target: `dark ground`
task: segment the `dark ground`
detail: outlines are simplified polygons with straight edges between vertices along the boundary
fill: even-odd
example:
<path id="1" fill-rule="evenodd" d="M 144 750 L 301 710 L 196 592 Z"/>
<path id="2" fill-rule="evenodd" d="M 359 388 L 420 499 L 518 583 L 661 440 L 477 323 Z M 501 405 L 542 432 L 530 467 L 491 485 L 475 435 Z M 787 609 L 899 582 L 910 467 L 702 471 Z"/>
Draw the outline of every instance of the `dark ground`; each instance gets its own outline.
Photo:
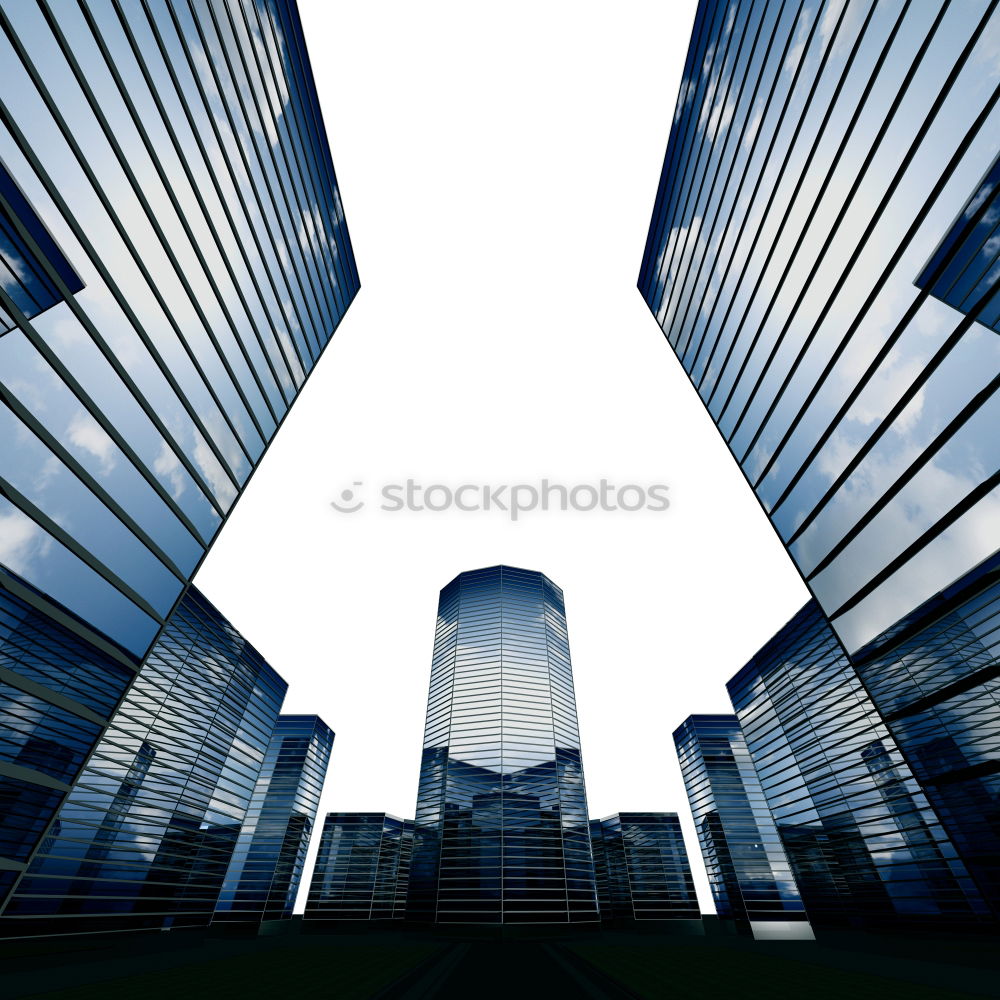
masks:
<path id="1" fill-rule="evenodd" d="M 301 934 L 297 920 L 284 933 L 259 937 L 217 937 L 200 930 L 0 942 L 0 994 L 1 998 L 44 997 L 54 1000 L 150 1000 L 206 997 L 333 998 L 340 1000 L 509 997 L 513 1000 L 580 998 L 727 998 L 887 1000 L 1000 996 L 1000 949 L 995 938 L 950 939 L 864 935 L 858 932 L 827 933 L 817 942 L 758 942 L 732 934 L 681 936 L 645 929 L 542 933 L 520 940 L 406 929 L 346 929 Z"/>

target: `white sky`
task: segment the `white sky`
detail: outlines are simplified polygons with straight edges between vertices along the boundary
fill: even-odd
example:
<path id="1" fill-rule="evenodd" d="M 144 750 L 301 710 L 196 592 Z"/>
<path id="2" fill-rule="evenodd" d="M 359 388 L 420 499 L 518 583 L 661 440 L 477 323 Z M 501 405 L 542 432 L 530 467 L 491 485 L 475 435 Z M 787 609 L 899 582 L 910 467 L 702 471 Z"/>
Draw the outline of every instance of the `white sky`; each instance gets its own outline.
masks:
<path id="1" fill-rule="evenodd" d="M 694 12 L 694 0 L 600 4 L 586 0 L 504 3 L 298 0 L 362 281 L 362 290 L 195 581 L 290 683 L 285 712 L 318 712 L 338 733 L 319 818 L 331 810 L 414 812 L 438 590 L 462 570 L 503 563 L 546 572 L 565 591 L 591 817 L 629 810 L 679 811 L 703 909 L 713 910 L 670 734 L 692 712 L 731 712 L 723 683 L 806 601 L 808 594 L 635 287 Z M 513 525 L 501 512 L 388 513 L 377 510 L 379 487 L 409 478 L 428 483 L 598 482 L 670 484 L 668 512 L 534 512 Z M 354 516 L 334 513 L 328 502 L 359 480 L 370 505 Z M 315 835 L 300 898 L 301 909 L 318 841 Z"/>

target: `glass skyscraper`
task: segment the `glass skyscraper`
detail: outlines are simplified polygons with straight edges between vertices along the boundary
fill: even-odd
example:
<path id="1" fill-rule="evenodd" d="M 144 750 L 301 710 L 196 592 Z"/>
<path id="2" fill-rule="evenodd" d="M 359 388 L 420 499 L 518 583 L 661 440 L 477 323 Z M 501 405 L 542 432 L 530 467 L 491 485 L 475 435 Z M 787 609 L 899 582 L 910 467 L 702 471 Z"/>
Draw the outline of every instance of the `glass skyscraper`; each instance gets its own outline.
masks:
<path id="1" fill-rule="evenodd" d="M 565 923 L 597 921 L 598 910 L 564 601 L 561 590 L 543 574 L 502 566 L 462 573 L 442 590 L 439 603 L 415 823 L 415 838 L 407 908 L 408 919 L 449 923 Z"/>
<path id="2" fill-rule="evenodd" d="M 812 600 L 729 682 L 728 689 L 767 801 L 812 922 L 881 926 L 921 923 L 973 923 L 990 913 L 961 858 L 965 845 L 952 841 L 868 695 L 821 610 Z"/>
<path id="3" fill-rule="evenodd" d="M 0 377 L 3 383 L 4 495 L 0 502 L 8 542 L 3 560 L 28 602 L 68 612 L 138 661 L 145 655 L 358 289 L 358 282 L 297 12 L 290 0 L 214 0 L 210 3 L 60 4 L 0 2 L 0 160 L 0 230 L 7 277 L 0 285 Z"/>
<path id="4" fill-rule="evenodd" d="M 957 584 L 947 588 L 851 659 L 908 765 L 978 887 L 993 908 L 994 918 L 1000 917 L 1000 555 Z"/>
<path id="5" fill-rule="evenodd" d="M 749 929 L 756 938 L 812 938 L 812 931 L 796 884 L 736 717 L 729 715 L 690 715 L 673 736 L 718 915 Z"/>
<path id="6" fill-rule="evenodd" d="M 188 589 L 79 778 L 64 801 L 0 916 L 0 934 L 15 935 L 162 928 L 209 924 L 250 804 L 287 684 L 195 588 Z M 58 754 L 35 764 L 49 770 L 72 763 Z M 37 736 L 32 746 L 41 755 L 49 752 Z"/>
<path id="7" fill-rule="evenodd" d="M 0 906 L 26 864 L 134 677 L 135 671 L 11 593 L 0 590 Z"/>
<path id="8" fill-rule="evenodd" d="M 296 898 L 333 744 L 335 733 L 316 715 L 281 715 L 275 725 L 251 799 L 246 822 L 241 830 L 215 913 L 215 921 L 252 923 L 290 918 Z"/>
<path id="9" fill-rule="evenodd" d="M 16 879 L 90 752 L 359 288 L 357 272 L 294 0 L 162 0 L 121 4 L 0 0 L 0 438 L 4 443 L 0 482 L 0 720 L 8 734 L 0 748 L 0 890 Z"/>
<path id="10" fill-rule="evenodd" d="M 1000 10 L 988 0 L 946 4 L 861 1 L 801 3 L 702 0 L 699 5 L 642 264 L 638 287 L 802 575 L 848 652 L 854 653 L 995 554 L 1000 544 L 1000 374 L 998 233 L 1000 94 L 993 69 Z"/>
<path id="11" fill-rule="evenodd" d="M 677 813 L 632 812 L 589 821 L 590 826 L 601 918 L 602 922 L 642 920 L 700 920 L 700 912 L 689 862 Z"/>
<path id="12" fill-rule="evenodd" d="M 413 838 L 413 822 L 383 813 L 329 813 L 325 819 L 304 915 L 305 920 L 388 920 L 404 918 L 406 889 L 408 884 Z"/>
<path id="13" fill-rule="evenodd" d="M 830 685 L 858 696 L 842 708 L 873 734 L 866 779 L 848 746 L 831 749 L 834 773 L 848 782 L 847 802 L 867 802 L 884 773 L 894 802 L 860 811 L 851 882 L 871 860 L 872 907 L 896 919 L 909 910 L 949 917 L 984 900 L 1000 914 L 1000 704 L 997 697 L 1000 526 L 1000 319 L 1000 157 L 1000 88 L 992 71 L 1000 8 L 987 0 L 950 4 L 808 2 L 795 4 L 700 2 L 641 268 L 639 288 L 707 409 L 853 665 L 854 675 L 831 647 L 825 668 Z M 916 781 L 920 791 L 907 815 L 929 815 L 931 850 L 906 877 L 893 875 L 888 852 L 867 853 L 869 823 L 900 824 L 888 817 Z M 925 872 L 953 863 L 956 851 L 976 886 L 930 880 L 919 904 L 914 895 Z M 805 723 L 825 735 L 831 705 L 809 676 L 800 680 L 817 716 Z M 858 715 L 860 697 L 878 717 Z"/>

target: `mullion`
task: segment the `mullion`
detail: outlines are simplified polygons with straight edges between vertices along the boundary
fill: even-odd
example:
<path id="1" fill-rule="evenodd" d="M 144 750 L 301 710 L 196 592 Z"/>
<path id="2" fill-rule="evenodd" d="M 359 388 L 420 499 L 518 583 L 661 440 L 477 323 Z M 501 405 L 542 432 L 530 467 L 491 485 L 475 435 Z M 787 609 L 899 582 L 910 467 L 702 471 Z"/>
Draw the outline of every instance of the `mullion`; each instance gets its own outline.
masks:
<path id="1" fill-rule="evenodd" d="M 128 163 L 127 159 L 62 31 L 58 26 L 48 6 L 49 0 L 42 0 L 44 16 L 119 165 L 126 177 L 153 231 L 202 324 L 249 417 L 263 442 L 266 438 L 254 412 L 209 322 L 156 218 L 151 206 Z M 246 459 L 251 465 L 254 458 L 235 425 L 227 407 L 221 401 L 211 379 L 207 376 L 194 350 L 188 343 L 179 324 L 152 279 L 146 274 L 151 290 L 179 341 L 184 347 L 195 369 Z M 103 44 L 97 42 L 128 112 L 163 184 L 164 189 L 199 259 L 227 317 L 228 312 L 196 246 L 196 242 L 158 159 L 138 121 L 116 69 L 108 59 Z M 230 468 L 234 485 L 239 486 L 237 474 L 219 450 L 214 449 L 224 468 Z M 133 244 L 125 238 L 123 225 L 120 230 L 128 248 L 137 262 L 141 259 Z M 157 360 L 166 375 L 166 365 Z M 201 432 L 208 437 L 207 428 Z"/>
<path id="2" fill-rule="evenodd" d="M 733 245 L 733 257 L 737 254 L 749 227 L 749 206 L 756 204 L 764 179 L 767 164 L 770 160 L 790 106 L 802 69 L 806 62 L 806 54 L 810 49 L 819 18 L 816 18 L 804 43 L 803 52 L 795 68 L 766 150 L 761 158 L 755 182 L 747 202 L 748 208 L 739 225 L 738 235 Z M 768 210 L 765 209 L 752 244 L 746 254 L 746 259 L 736 283 L 728 297 L 728 303 L 718 328 L 720 333 L 713 341 L 705 366 L 703 375 L 695 381 L 693 374 L 693 367 L 690 377 L 701 398 L 705 398 L 702 389 L 706 375 L 711 371 L 716 352 L 722 342 L 722 335 L 728 328 L 729 316 L 735 304 L 736 296 L 753 256 L 753 250 Z M 800 0 L 799 8 L 789 27 L 787 37 L 776 67 L 784 67 L 802 16 L 804 2 Z M 713 302 L 709 315 L 704 322 L 705 333 L 711 328 L 730 273 L 728 263 L 720 284 L 720 292 Z M 712 394 L 718 386 L 718 380 L 723 375 L 736 342 L 736 336 L 732 336 L 726 358 L 719 368 Z M 754 143 L 755 148 L 762 128 L 766 125 L 766 118 L 763 114 Z M 774 184 L 769 201 L 773 199 L 775 190 L 780 180 L 780 173 Z M 768 106 L 775 92 L 773 85 L 768 100 Z M 747 173 L 753 168 L 748 160 Z M 701 352 L 699 345 L 696 363 Z"/>
<path id="3" fill-rule="evenodd" d="M 231 313 L 201 250 L 162 166 L 153 142 L 143 124 L 102 34 L 83 0 L 77 0 L 82 14 L 87 22 L 143 144 L 184 229 L 193 250 L 216 297 L 219 306 L 227 320 L 235 341 L 259 390 L 262 401 L 276 424 L 278 417 L 258 372 L 259 366 L 251 358 L 244 345 Z M 191 174 L 188 164 L 149 75 L 149 71 L 126 33 L 136 65 L 142 74 L 168 136 L 172 139 L 175 151 L 208 228 L 215 238 L 217 248 L 242 304 L 250 326 L 256 331 L 256 326 L 217 234 L 213 223 Z M 227 354 L 217 342 L 207 321 L 197 306 L 197 297 L 192 295 L 192 301 L 242 401 L 262 440 L 266 441 L 267 437 L 236 375 L 227 359 Z M 261 353 L 277 386 L 278 380 L 266 351 L 261 343 Z M 119 24 L 125 24 L 118 13 Z"/>
<path id="4" fill-rule="evenodd" d="M 736 175 L 735 168 L 762 82 L 770 61 L 770 57 L 787 0 L 781 0 L 773 26 L 767 37 L 766 47 L 753 84 L 753 89 L 748 101 L 744 101 L 744 94 L 756 57 L 757 50 L 768 14 L 775 4 L 767 2 L 758 21 L 751 51 L 746 61 L 736 100 L 736 109 L 745 104 L 747 110 L 738 133 L 731 128 L 723 150 L 723 156 L 718 159 L 706 201 L 707 205 L 724 205 L 731 183 Z M 689 291 L 688 284 L 694 264 L 693 254 L 685 273 L 680 294 L 684 305 L 679 320 L 676 350 L 679 358 L 686 364 L 686 356 L 697 331 L 697 318 L 692 320 L 686 337 L 683 332 L 688 328 L 688 316 L 698 297 L 697 293 L 705 266 L 711 255 L 709 251 L 720 223 L 721 213 L 713 213 L 712 221 Z M 730 166 L 726 173 L 721 194 L 716 199 L 716 191 L 722 169 L 722 161 L 728 156 L 724 149 L 735 140 Z M 749 168 L 756 146 L 756 133 L 750 146 L 741 176 L 740 188 Z M 718 244 L 721 247 L 729 230 L 732 214 L 726 214 L 724 228 Z M 770 93 L 758 121 L 757 132 L 770 106 Z M 708 274 L 709 288 L 715 261 L 713 257 Z M 706 333 L 702 331 L 699 343 Z M 738 190 L 734 200 L 738 202 Z"/>
<path id="5" fill-rule="evenodd" d="M 181 142 L 164 107 L 140 44 L 121 6 L 120 0 L 115 0 L 115 11 L 169 135 L 209 228 L 215 237 L 219 252 L 226 265 L 253 328 L 287 410 L 292 396 L 283 384 L 284 379 L 275 371 L 273 357 L 278 357 L 283 365 L 282 370 L 290 382 L 294 381 L 293 370 L 279 340 L 276 327 L 244 244 L 240 238 L 235 219 L 222 190 L 194 118 L 175 70 L 167 56 L 162 40 L 144 7 L 140 8 L 154 45 L 170 78 L 177 101 L 183 111 L 194 142 L 197 147 L 236 246 L 247 270 L 247 274 L 270 330 L 272 349 L 268 350 L 261 332 L 255 321 L 241 282 L 237 278 L 221 241 L 219 230 L 194 179 Z M 280 296 L 268 271 L 271 288 L 276 302 L 280 302 Z M 226 160 L 234 187 L 238 192 L 238 185 Z M 293 347 L 301 367 L 304 362 L 293 343 Z"/>
<path id="6" fill-rule="evenodd" d="M 697 158 L 690 170 L 683 204 L 674 214 L 681 220 L 689 217 L 691 221 L 686 225 L 683 247 L 679 239 L 675 242 L 671 263 L 666 272 L 676 263 L 678 270 L 675 274 L 667 310 L 672 312 L 671 327 L 675 337 L 673 344 L 679 358 L 682 353 L 681 343 L 685 324 L 676 322 L 678 311 L 682 308 L 686 317 L 685 293 L 693 259 L 698 252 L 698 242 L 702 239 L 701 224 L 696 235 L 692 234 L 695 218 L 704 219 L 696 214 L 710 171 L 714 180 L 726 155 L 725 151 L 734 133 L 730 123 L 723 127 L 723 117 L 736 74 L 740 66 L 740 56 L 748 34 L 735 20 L 728 33 L 717 69 L 717 81 L 715 92 L 709 101 L 707 93 L 703 99 L 697 132 L 702 133 L 701 118 L 705 118 L 704 138 L 699 144 Z M 725 71 L 737 26 L 741 28 L 737 49 L 730 72 Z M 716 108 L 719 115 L 712 137 L 708 138 L 708 125 Z M 726 134 L 718 154 L 716 149 L 724 130 Z M 746 74 L 745 69 L 740 82 L 741 93 Z M 682 276 L 679 269 L 687 262 Z M 713 58 L 720 59 L 720 54 L 716 51 Z M 694 241 L 689 254 L 688 243 Z M 726 88 L 720 92 L 723 82 Z"/>
<path id="7" fill-rule="evenodd" d="M 319 197 L 319 187 L 311 171 L 318 168 L 316 157 L 312 157 L 311 167 L 304 167 L 299 147 L 303 140 L 304 129 L 298 115 L 298 104 L 290 80 L 288 85 L 289 99 L 284 115 L 289 117 L 296 127 L 287 129 L 286 134 L 292 148 L 296 169 L 302 188 L 302 192 L 308 203 L 310 194 L 314 195 L 315 205 L 325 228 L 329 229 L 327 245 L 316 237 L 325 266 L 338 274 L 338 256 L 330 254 L 329 239 L 335 241 L 335 230 L 331 219 L 327 217 L 328 199 Z M 266 46 L 263 55 L 252 44 L 250 48 L 260 79 L 264 81 L 265 73 L 262 63 L 266 63 L 270 71 L 269 75 L 276 90 L 280 93 L 279 71 L 267 57 Z M 333 324 L 344 311 L 335 288 L 330 288 L 322 275 L 320 275 L 320 286 L 326 289 L 328 293 L 325 297 Z M 248 23 L 246 9 L 240 4 L 241 21 L 248 36 L 252 36 L 252 29 Z M 281 142 L 277 115 L 269 110 L 266 100 L 260 114 L 269 113 Z M 248 81 L 251 77 L 246 57 L 242 55 L 244 49 L 240 46 L 241 58 Z M 231 9 L 227 7 L 229 19 L 236 35 L 236 18 Z M 285 155 L 289 177 L 293 174 L 290 163 Z M 276 50 L 281 54 L 275 38 Z M 260 15 L 258 10 L 257 20 L 260 24 Z M 263 25 L 259 28 L 263 34 Z"/>
<path id="8" fill-rule="evenodd" d="M 260 169 L 272 215 L 263 214 L 270 231 L 272 218 L 282 243 L 286 248 L 298 285 L 303 305 L 310 321 L 302 326 L 303 335 L 310 344 L 310 351 L 314 357 L 318 356 L 319 345 L 315 333 L 318 327 L 312 301 L 306 289 L 313 284 L 304 253 L 297 239 L 284 190 L 280 199 L 285 206 L 286 214 L 279 209 L 279 201 L 258 146 L 253 137 L 253 130 L 231 61 L 215 22 L 214 12 L 209 5 L 208 10 L 215 38 L 221 51 L 228 78 L 232 85 L 241 118 L 254 153 L 253 157 Z M 240 129 L 236 128 L 234 103 L 225 98 L 226 89 L 223 85 L 219 66 L 209 55 L 211 49 L 203 20 L 195 11 L 190 0 L 177 0 L 186 6 L 195 28 L 222 102 L 256 196 L 257 192 L 253 173 L 249 168 L 250 159 L 246 146 L 240 140 Z M 280 183 L 280 176 L 271 157 L 275 183 Z M 187 47 L 187 39 L 182 35 L 181 42 Z M 292 233 L 288 232 L 288 226 L 292 226 Z"/>
<path id="9" fill-rule="evenodd" d="M 201 532 L 120 433 L 103 415 L 102 411 L 82 386 L 61 363 L 55 353 L 20 311 L 13 317 L 30 343 L 60 377 L 91 417 L 114 442 L 199 544 L 204 547 L 206 540 Z M 45 265 L 71 310 L 82 325 L 91 335 L 128 390 L 164 441 L 182 456 L 183 453 L 105 343 L 89 318 L 73 297 L 54 268 L 46 260 Z M 29 149 L 15 123 L 0 99 L 0 119 L 24 153 Z M 55 190 L 49 177 L 41 172 L 41 166 L 37 161 L 32 163 L 47 191 L 65 217 L 69 218 L 65 205 Z M 84 249 L 94 260 L 94 250 L 87 242 L 83 242 Z M 206 500 L 215 507 L 214 497 L 203 489 Z M 8 209 L 7 201 L 0 194 L 0 208 Z M 85 241 L 83 234 L 74 226 L 74 232 L 80 239 Z M 198 485 L 198 478 L 193 477 L 193 482 Z"/>
<path id="10" fill-rule="evenodd" d="M 347 292 L 350 287 L 357 288 L 359 282 L 348 230 L 343 224 L 343 210 L 327 140 L 327 133 L 322 123 L 314 84 L 311 77 L 305 70 L 310 64 L 300 24 L 297 20 L 289 20 L 284 7 L 277 12 L 282 21 L 283 36 L 287 44 L 289 33 L 293 36 L 298 59 L 293 61 L 292 68 L 298 79 L 300 97 L 304 105 L 302 111 L 314 156 L 307 156 L 311 170 L 316 172 L 320 188 L 325 195 L 324 204 L 333 204 L 341 219 L 332 219 L 333 227 L 332 234 L 339 250 L 345 251 L 336 255 L 338 273 L 343 275 L 345 281 L 341 313 L 348 303 Z M 259 20 L 261 8 L 254 6 L 254 10 Z M 338 236 L 345 242 L 341 248 Z M 300 109 L 296 108 L 296 117 Z"/>
<path id="11" fill-rule="evenodd" d="M 725 60 L 732 38 L 732 31 L 724 31 L 723 4 L 717 6 L 718 28 L 709 47 L 711 51 L 711 67 L 718 61 L 718 72 L 713 83 L 711 70 L 706 70 L 703 58 L 702 71 L 688 117 L 691 143 L 684 157 L 683 168 L 677 171 L 678 183 L 672 194 L 668 213 L 664 218 L 664 229 L 669 220 L 677 219 L 679 213 L 682 222 L 692 187 L 705 151 L 705 142 L 697 140 L 701 132 L 701 112 L 715 101 L 719 91 Z M 679 239 L 675 241 L 668 260 L 666 252 L 669 235 L 664 243 L 664 251 L 654 278 L 654 288 L 661 289 L 658 298 L 654 299 L 655 312 L 668 309 L 674 294 L 674 289 L 666 290 L 666 279 L 678 255 Z M 719 39 L 725 34 L 724 52 L 721 57 L 718 49 Z M 685 231 L 685 240 L 690 237 L 690 222 Z M 700 91 L 702 101 L 697 100 Z M 666 295 L 666 308 L 663 302 Z"/>
<path id="12" fill-rule="evenodd" d="M 987 122 L 1000 97 L 1000 86 L 993 93 L 946 166 L 860 310 L 784 434 L 757 480 L 750 484 L 755 488 L 762 482 L 793 435 L 803 417 L 836 365 L 863 319 L 888 280 L 936 200 L 957 168 L 973 140 Z M 928 295 L 924 292 L 917 296 L 868 367 L 866 372 L 822 433 L 781 494 L 771 507 L 771 512 L 776 511 L 787 499 L 804 475 L 806 470 L 832 434 L 909 325 Z M 927 284 L 931 287 L 946 267 L 946 260 L 942 258 Z M 790 545 L 812 519 L 811 511 L 806 521 L 788 541 Z M 819 328 L 818 324 L 809 336 L 814 336 Z M 836 287 L 830 301 L 840 291 Z M 825 312 L 819 318 L 820 324 L 826 316 Z"/>
<path id="13" fill-rule="evenodd" d="M 807 121 L 812 104 L 824 74 L 833 46 L 823 46 L 818 65 L 809 84 L 805 102 L 795 124 L 779 169 L 772 184 L 747 253 L 745 262 L 731 296 L 720 330 L 728 327 L 731 312 L 755 254 L 760 239 L 765 229 L 800 135 Z M 719 375 L 705 401 L 706 407 L 710 408 L 735 351 L 737 344 L 741 344 L 743 327 L 777 247 L 777 241 L 784 227 L 783 223 L 772 241 L 741 316 L 732 333 L 728 349 L 720 367 Z M 820 19 L 816 17 L 813 21 L 789 87 L 784 106 L 762 165 L 760 180 L 765 173 L 763 165 L 769 162 L 784 123 L 786 113 L 799 84 L 800 74 L 806 65 Z M 743 370 L 756 343 L 762 327 L 759 327 L 744 355 L 743 364 L 733 381 L 726 399 L 716 419 L 720 423 Z M 804 177 L 802 173 L 792 193 L 793 200 Z M 844 4 L 837 23 L 838 28 L 847 9 Z M 757 188 L 750 202 L 756 203 Z M 741 241 L 745 231 L 741 226 Z"/>
<path id="14" fill-rule="evenodd" d="M 224 469 L 228 468 L 216 444 L 187 398 L 181 391 L 172 376 L 146 335 L 140 323 L 72 214 L 67 211 L 50 179 L 30 152 L 30 147 L 5 105 L 0 100 L 0 117 L 21 150 L 31 162 L 49 194 L 62 210 L 65 218 L 125 315 L 148 350 L 184 409 Z M 0 8 L 0 28 L 5 32 L 62 135 L 91 184 L 95 193 L 132 256 L 138 269 L 157 298 L 161 297 L 110 203 L 51 96 L 25 52 L 5 13 Z M 167 441 L 174 442 L 173 437 L 126 373 L 117 358 L 89 320 L 73 296 L 66 292 L 65 301 L 81 321 L 139 403 Z M 175 450 L 190 475 L 221 516 L 225 510 L 184 450 L 175 444 Z M 58 279 L 53 267 L 49 277 Z M 54 368 L 61 371 L 61 367 L 55 363 Z"/>
<path id="15" fill-rule="evenodd" d="M 275 260 L 281 261 L 279 246 L 286 242 L 275 240 L 274 227 L 258 191 L 245 149 L 239 139 L 239 131 L 235 126 L 228 103 L 223 98 L 224 91 L 213 66 L 212 79 L 226 113 L 226 119 L 247 180 L 246 186 L 241 183 L 223 137 L 223 132 L 211 108 L 211 102 L 197 70 L 185 32 L 173 7 L 168 5 L 165 10 L 171 24 L 178 47 L 183 51 L 194 86 L 201 100 L 205 120 L 209 123 L 223 159 L 226 163 L 232 184 L 262 261 L 267 260 L 252 214 L 248 209 L 245 188 L 249 190 L 258 212 Z M 296 275 L 293 270 L 282 268 L 281 272 L 290 305 L 300 330 L 300 344 L 292 343 L 303 372 L 310 370 L 317 358 L 305 333 L 306 327 L 289 280 L 289 272 Z M 150 9 L 151 0 L 141 0 L 151 26 L 161 50 L 165 52 L 165 44 L 159 23 Z M 264 269 L 275 295 L 276 305 L 284 322 L 287 326 L 290 321 L 283 307 L 283 296 L 275 284 L 272 269 L 266 266 Z M 180 88 L 181 101 L 187 106 L 188 100 Z M 308 357 L 301 356 L 303 347 Z M 163 59 L 169 64 L 169 60 L 165 54 Z M 204 44 L 199 41 L 205 53 Z"/>
<path id="16" fill-rule="evenodd" d="M 892 47 L 908 8 L 908 2 L 903 7 L 872 69 L 867 82 L 811 206 L 766 309 L 719 415 L 720 421 L 741 381 L 762 331 L 793 267 L 797 255 L 819 210 L 826 191 L 846 150 Z M 854 197 L 862 182 L 874 151 L 878 148 L 885 133 L 884 128 L 874 143 L 864 164 L 827 235 L 788 315 L 776 337 L 775 342 L 727 439 L 732 442 L 755 399 L 756 394 L 816 275 L 823 260 L 850 208 Z M 752 298 L 753 301 L 787 222 L 792 218 L 794 205 L 836 107 L 837 101 L 847 80 L 871 19 L 877 7 L 873 5 L 848 58 L 787 206 Z M 886 125 L 892 120 L 936 32 L 933 28 L 925 41 L 925 46 L 914 60 L 903 86 L 897 93 L 886 116 Z M 892 189 L 890 185 L 890 192 L 883 198 L 882 205 L 887 205 Z M 899 171 L 894 179 L 900 181 L 904 171 Z M 741 460 L 741 465 L 751 449 L 747 448 Z M 875 218 L 881 218 L 881 212 L 875 212 Z"/>
<path id="17" fill-rule="evenodd" d="M 645 280 L 647 303 L 655 315 L 659 308 L 659 287 L 666 228 L 672 215 L 670 208 L 681 185 L 697 132 L 696 124 L 692 125 L 697 94 L 701 90 L 703 75 L 698 69 L 708 49 L 720 8 L 718 1 L 711 16 L 706 13 L 708 4 L 699 4 L 693 35 L 678 102 L 680 112 L 672 124 L 650 227 L 649 245 L 650 251 Z M 667 170 L 676 163 L 676 169 Z M 691 147 L 686 149 L 690 139 Z"/>

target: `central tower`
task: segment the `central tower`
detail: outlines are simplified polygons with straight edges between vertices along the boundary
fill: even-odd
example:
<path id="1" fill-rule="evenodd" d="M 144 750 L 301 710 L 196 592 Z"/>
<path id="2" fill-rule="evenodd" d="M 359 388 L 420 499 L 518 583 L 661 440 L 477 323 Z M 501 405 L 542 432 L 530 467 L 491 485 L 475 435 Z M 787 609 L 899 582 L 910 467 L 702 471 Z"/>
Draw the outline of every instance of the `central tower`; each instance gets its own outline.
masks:
<path id="1" fill-rule="evenodd" d="M 415 823 L 415 839 L 407 908 L 407 919 L 453 923 L 563 923 L 599 920 L 574 690 L 562 590 L 543 574 L 504 566 L 464 572 L 445 587 L 440 594 Z"/>

